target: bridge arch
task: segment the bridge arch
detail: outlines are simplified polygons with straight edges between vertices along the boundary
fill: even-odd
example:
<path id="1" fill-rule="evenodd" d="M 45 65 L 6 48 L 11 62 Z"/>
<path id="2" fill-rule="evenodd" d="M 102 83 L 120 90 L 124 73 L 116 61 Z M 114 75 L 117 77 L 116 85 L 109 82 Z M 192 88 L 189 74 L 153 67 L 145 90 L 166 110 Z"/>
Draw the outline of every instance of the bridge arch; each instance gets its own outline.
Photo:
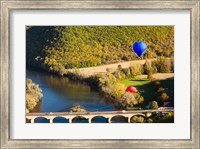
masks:
<path id="1" fill-rule="evenodd" d="M 69 121 L 66 117 L 60 116 L 53 118 L 53 123 L 69 123 Z"/>
<path id="2" fill-rule="evenodd" d="M 103 123 L 107 122 L 107 118 L 105 116 L 99 115 L 94 115 L 96 116 L 92 117 L 90 121 L 91 121 L 92 124 L 92 122 L 99 123 Z"/>
<path id="3" fill-rule="evenodd" d="M 76 116 L 72 118 L 71 117 L 71 122 L 74 123 L 88 123 L 88 119 L 86 117 L 82 116 Z"/>
<path id="4" fill-rule="evenodd" d="M 136 113 L 135 115 L 134 113 L 131 117 L 135 116 L 139 116 L 146 117 L 146 115 L 142 113 Z"/>
<path id="5" fill-rule="evenodd" d="M 128 120 L 128 117 L 124 116 L 125 115 L 117 114 L 119 115 L 115 115 L 109 118 L 108 122 L 111 123 L 111 122 L 114 123 L 120 123 L 118 122 L 123 123 L 124 122 L 125 124 Z"/>
<path id="6" fill-rule="evenodd" d="M 145 114 L 135 114 L 129 117 L 129 123 L 143 123 L 144 122 L 146 118 Z"/>
<path id="7" fill-rule="evenodd" d="M 31 119 L 26 118 L 26 123 L 31 123 Z"/>
<path id="8" fill-rule="evenodd" d="M 45 118 L 47 117 L 40 116 L 38 118 L 37 116 L 34 120 L 34 123 L 49 123 L 49 119 Z"/>

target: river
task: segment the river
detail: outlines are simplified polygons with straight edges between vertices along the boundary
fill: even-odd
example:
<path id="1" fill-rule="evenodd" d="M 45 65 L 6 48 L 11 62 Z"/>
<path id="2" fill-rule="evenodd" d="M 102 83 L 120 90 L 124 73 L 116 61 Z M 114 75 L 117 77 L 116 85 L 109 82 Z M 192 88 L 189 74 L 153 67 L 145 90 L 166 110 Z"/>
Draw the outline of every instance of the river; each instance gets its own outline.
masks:
<path id="1" fill-rule="evenodd" d="M 45 72 L 41 72 L 33 70 L 28 69 L 26 72 L 26 78 L 30 78 L 34 83 L 38 84 L 42 91 L 43 96 L 41 102 L 33 112 L 59 112 L 70 111 L 70 108 L 74 106 L 80 105 L 80 107 L 85 109 L 88 111 L 111 111 L 116 110 L 115 106 L 109 102 L 106 102 L 106 101 L 102 95 L 100 95 L 98 91 L 94 90 L 88 85 L 85 83 L 69 80 L 68 78 L 55 76 Z M 96 120 L 102 122 L 103 122 L 102 118 L 100 118 Z M 37 121 L 45 122 L 45 120 L 39 120 Z M 62 122 L 62 120 L 58 120 L 58 122 Z"/>

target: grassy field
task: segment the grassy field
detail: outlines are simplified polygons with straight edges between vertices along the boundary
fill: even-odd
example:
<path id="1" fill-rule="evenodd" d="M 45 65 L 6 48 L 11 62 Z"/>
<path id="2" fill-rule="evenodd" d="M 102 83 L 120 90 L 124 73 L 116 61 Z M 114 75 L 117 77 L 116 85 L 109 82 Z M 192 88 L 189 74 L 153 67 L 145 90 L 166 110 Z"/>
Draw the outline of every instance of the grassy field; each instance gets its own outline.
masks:
<path id="1" fill-rule="evenodd" d="M 140 86 L 145 85 L 150 83 L 151 82 L 147 79 L 134 78 L 130 78 L 128 79 L 122 80 L 120 83 L 124 84 L 126 87 L 131 86 Z"/>
<path id="2" fill-rule="evenodd" d="M 147 105 L 150 101 L 155 100 L 156 100 L 157 96 L 156 88 L 152 85 L 148 79 L 131 78 L 123 80 L 120 83 L 124 84 L 126 87 L 129 86 L 133 86 L 137 88 L 139 92 L 144 98 L 145 99 L 144 104 Z M 174 80 L 160 80 L 160 82 L 164 88 L 167 88 L 171 90 L 172 91 L 174 91 Z"/>

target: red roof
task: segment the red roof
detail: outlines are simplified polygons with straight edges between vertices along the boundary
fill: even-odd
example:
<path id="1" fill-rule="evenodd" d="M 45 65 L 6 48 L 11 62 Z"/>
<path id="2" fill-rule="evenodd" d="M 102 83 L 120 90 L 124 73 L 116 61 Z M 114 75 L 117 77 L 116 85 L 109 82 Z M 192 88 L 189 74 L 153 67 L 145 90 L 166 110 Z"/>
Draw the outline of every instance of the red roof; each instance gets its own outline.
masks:
<path id="1" fill-rule="evenodd" d="M 132 86 L 128 86 L 126 90 L 126 92 L 133 92 L 133 93 L 137 92 L 137 89 L 136 88 Z"/>

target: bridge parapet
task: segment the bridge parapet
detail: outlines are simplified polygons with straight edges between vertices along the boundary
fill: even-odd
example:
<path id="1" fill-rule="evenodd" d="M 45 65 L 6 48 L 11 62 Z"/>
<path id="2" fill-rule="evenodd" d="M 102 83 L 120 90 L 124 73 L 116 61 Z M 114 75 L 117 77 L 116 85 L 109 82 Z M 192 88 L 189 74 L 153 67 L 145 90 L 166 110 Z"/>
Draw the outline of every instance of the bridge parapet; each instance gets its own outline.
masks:
<path id="1" fill-rule="evenodd" d="M 72 120 L 77 117 L 83 117 L 89 120 L 88 121 L 90 124 L 92 120 L 95 117 L 100 116 L 104 117 L 108 119 L 108 123 L 111 123 L 112 118 L 116 116 L 122 116 L 126 118 L 128 118 L 128 122 L 130 123 L 131 117 L 136 116 L 142 116 L 147 118 L 150 117 L 153 112 L 162 113 L 172 112 L 174 111 L 173 107 L 171 107 L 167 109 L 151 110 L 144 110 L 126 111 L 111 111 L 93 112 L 67 112 L 43 113 L 27 113 L 26 115 L 26 119 L 31 120 L 31 123 L 34 123 L 35 119 L 39 117 L 42 117 L 48 119 L 50 123 L 53 123 L 54 118 L 61 117 L 62 117 L 69 120 L 69 123 L 72 123 Z"/>

